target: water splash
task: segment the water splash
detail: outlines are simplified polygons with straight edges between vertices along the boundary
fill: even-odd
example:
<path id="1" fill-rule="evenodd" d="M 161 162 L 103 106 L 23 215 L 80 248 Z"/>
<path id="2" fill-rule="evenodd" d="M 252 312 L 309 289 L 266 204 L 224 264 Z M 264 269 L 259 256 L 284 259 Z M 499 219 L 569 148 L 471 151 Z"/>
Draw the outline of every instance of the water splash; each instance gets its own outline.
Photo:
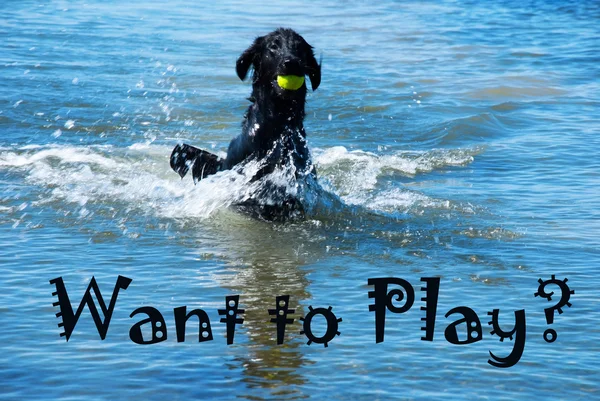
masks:
<path id="1" fill-rule="evenodd" d="M 81 216 L 88 216 L 95 207 L 107 206 L 138 210 L 142 213 L 171 219 L 208 218 L 218 211 L 259 198 L 265 205 L 278 205 L 290 198 L 299 199 L 309 218 L 339 212 L 345 204 L 386 213 L 400 212 L 411 213 L 416 207 L 448 210 L 453 206 L 446 200 L 436 200 L 421 193 L 401 188 L 377 189 L 378 179 L 387 174 L 414 176 L 450 166 L 463 166 L 472 162 L 479 149 L 436 150 L 427 152 L 399 152 L 394 154 L 382 155 L 361 151 L 349 151 L 341 146 L 314 150 L 314 160 L 318 170 L 319 182 L 313 179 L 310 174 L 298 177 L 294 164 L 290 162 L 257 180 L 253 178 L 265 165 L 259 161 L 252 160 L 233 170 L 224 171 L 206 178 L 194 185 L 191 179 L 180 180 L 170 169 L 168 163 L 169 147 L 155 144 L 135 144 L 126 148 L 94 145 L 88 146 L 29 145 L 15 150 L 1 150 L 0 155 L 0 169 L 22 173 L 26 182 L 43 189 L 34 204 L 39 205 L 66 202 L 80 208 Z"/>
<path id="2" fill-rule="evenodd" d="M 406 213 L 410 212 L 416 206 L 447 210 L 451 208 L 449 200 L 436 200 L 421 193 L 405 189 L 392 188 L 377 189 L 381 177 L 388 175 L 397 174 L 410 177 L 453 166 L 464 166 L 473 162 L 475 156 L 481 152 L 481 148 L 465 149 L 435 150 L 424 152 L 398 152 L 393 154 L 383 155 L 358 150 L 349 151 L 344 147 L 339 146 L 326 149 L 316 149 L 315 154 L 315 159 L 324 188 L 337 194 L 348 204 L 363 206 L 372 210 L 390 213 L 400 211 Z"/>

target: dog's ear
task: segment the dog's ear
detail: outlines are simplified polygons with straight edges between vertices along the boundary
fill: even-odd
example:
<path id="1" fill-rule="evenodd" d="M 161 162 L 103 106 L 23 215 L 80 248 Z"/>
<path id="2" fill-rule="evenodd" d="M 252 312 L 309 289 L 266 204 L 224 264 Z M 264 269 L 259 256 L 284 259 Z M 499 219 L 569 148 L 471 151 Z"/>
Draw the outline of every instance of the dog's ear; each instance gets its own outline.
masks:
<path id="1" fill-rule="evenodd" d="M 241 55 L 237 60 L 236 65 L 236 72 L 238 76 L 242 81 L 245 79 L 250 68 L 252 66 L 257 69 L 256 63 L 258 63 L 260 59 L 260 55 L 263 39 L 263 37 L 258 37 L 250 47 L 244 51 Z"/>
<path id="2" fill-rule="evenodd" d="M 318 63 L 315 58 L 312 49 L 311 49 L 308 56 L 307 65 L 307 69 L 309 78 L 311 82 L 312 90 L 315 91 L 320 84 L 321 80 L 321 62 Z"/>

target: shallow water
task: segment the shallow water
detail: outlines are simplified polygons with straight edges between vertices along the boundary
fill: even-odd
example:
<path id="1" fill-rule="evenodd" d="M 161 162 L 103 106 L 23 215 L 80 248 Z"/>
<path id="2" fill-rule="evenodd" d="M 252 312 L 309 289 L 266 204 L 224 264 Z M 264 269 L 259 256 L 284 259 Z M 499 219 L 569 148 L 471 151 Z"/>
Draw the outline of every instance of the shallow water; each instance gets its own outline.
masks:
<path id="1" fill-rule="evenodd" d="M 526 398 L 593 399 L 598 397 L 599 303 L 595 296 L 599 273 L 600 118 L 599 2 L 502 2 L 503 6 L 476 2 L 332 2 L 264 5 L 230 0 L 201 6 L 177 0 L 173 2 L 133 2 L 129 4 L 2 2 L 0 77 L 0 313 L 2 317 L 0 375 L 5 399 L 233 399 L 507 399 Z M 189 176 L 182 180 L 169 168 L 168 157 L 174 145 L 183 141 L 222 154 L 238 132 L 251 87 L 235 77 L 234 61 L 255 37 L 282 25 L 297 29 L 323 58 L 323 80 L 318 90 L 308 95 L 306 126 L 320 186 L 307 220 L 269 224 L 232 211 L 228 206 L 248 189 L 243 177 L 227 171 L 194 185 Z M 50 280 L 62 276 L 76 308 L 93 275 L 107 301 L 119 274 L 134 279 L 128 289 L 120 293 L 106 339 L 101 341 L 86 308 L 68 343 L 60 335 Z M 368 278 L 397 277 L 409 281 L 415 289 L 415 305 L 404 315 L 387 314 L 385 342 L 376 344 Z M 501 309 L 500 323 L 511 329 L 514 310 L 526 309 L 528 338 L 521 360 L 508 370 L 488 365 L 489 351 L 499 356 L 509 355 L 513 342 L 490 335 L 488 310 Z M 129 328 L 141 319 L 128 317 L 136 308 L 151 305 L 165 316 L 169 339 L 157 345 L 135 345 L 129 338 Z M 471 345 L 452 345 L 444 339 L 444 329 L 458 317 L 443 317 L 459 304 L 477 311 L 483 327 L 483 340 Z M 308 344 L 299 319 L 315 307 L 329 308 L 343 321 L 330 345 Z M 183 305 L 207 311 L 215 340 L 199 344 L 191 320 L 185 343 L 177 343 L 172 309 Z M 434 342 L 421 341 L 421 277 L 442 278 Z M 535 296 L 539 279 L 547 280 L 569 278 L 572 306 L 547 325 L 543 310 L 553 304 Z M 295 320 L 279 346 L 267 310 L 275 306 L 275 296 L 289 294 Z M 234 344 L 228 346 L 218 310 L 232 294 L 239 294 L 245 322 L 236 329 Z M 553 344 L 546 343 L 541 336 L 551 326 L 559 335 Z M 315 318 L 315 332 L 325 332 L 324 319 Z"/>

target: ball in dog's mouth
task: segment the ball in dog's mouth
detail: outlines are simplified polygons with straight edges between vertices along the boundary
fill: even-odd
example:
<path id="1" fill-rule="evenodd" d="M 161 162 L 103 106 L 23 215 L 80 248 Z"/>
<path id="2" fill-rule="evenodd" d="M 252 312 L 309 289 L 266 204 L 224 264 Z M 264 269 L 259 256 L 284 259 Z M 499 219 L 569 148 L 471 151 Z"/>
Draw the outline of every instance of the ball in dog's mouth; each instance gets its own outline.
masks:
<path id="1" fill-rule="evenodd" d="M 304 84 L 305 78 L 304 76 L 290 75 L 278 75 L 277 78 L 277 82 L 280 87 L 286 90 L 297 90 Z"/>

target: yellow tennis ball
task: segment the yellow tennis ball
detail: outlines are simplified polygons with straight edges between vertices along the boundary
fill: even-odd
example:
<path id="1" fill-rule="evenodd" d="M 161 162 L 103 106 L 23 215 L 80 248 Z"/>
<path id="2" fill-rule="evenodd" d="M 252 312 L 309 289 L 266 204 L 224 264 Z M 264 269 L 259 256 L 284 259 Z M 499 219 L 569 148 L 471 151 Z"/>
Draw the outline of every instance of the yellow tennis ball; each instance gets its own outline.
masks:
<path id="1" fill-rule="evenodd" d="M 303 84 L 305 79 L 304 76 L 288 75 L 281 76 L 277 76 L 277 82 L 280 87 L 287 90 L 296 90 L 300 88 Z"/>

